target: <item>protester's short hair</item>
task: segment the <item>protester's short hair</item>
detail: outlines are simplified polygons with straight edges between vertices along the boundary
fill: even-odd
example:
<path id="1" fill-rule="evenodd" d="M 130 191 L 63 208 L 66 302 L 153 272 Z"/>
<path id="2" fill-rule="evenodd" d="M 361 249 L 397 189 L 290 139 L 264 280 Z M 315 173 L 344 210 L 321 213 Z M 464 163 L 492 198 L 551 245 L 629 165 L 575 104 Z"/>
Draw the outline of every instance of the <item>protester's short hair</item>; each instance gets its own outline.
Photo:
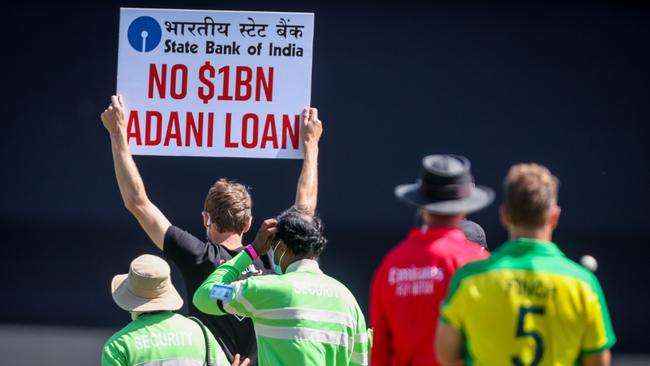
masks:
<path id="1" fill-rule="evenodd" d="M 285 243 L 297 257 L 318 257 L 326 246 L 327 240 L 324 236 L 323 224 L 319 217 L 315 215 L 311 216 L 295 207 L 293 207 L 277 215 L 277 232 L 276 237 Z"/>
<path id="2" fill-rule="evenodd" d="M 504 190 L 505 204 L 510 220 L 513 225 L 529 228 L 538 228 L 544 225 L 551 208 L 557 204 L 559 181 L 546 167 L 532 163 L 530 164 L 518 164 L 511 167 L 504 183 Z"/>
<path id="3" fill-rule="evenodd" d="M 248 188 L 242 184 L 235 181 L 220 178 L 210 189 L 205 200 L 204 209 L 210 216 L 211 221 L 217 225 L 219 233 L 230 232 L 241 234 L 252 217 L 252 202 Z"/>

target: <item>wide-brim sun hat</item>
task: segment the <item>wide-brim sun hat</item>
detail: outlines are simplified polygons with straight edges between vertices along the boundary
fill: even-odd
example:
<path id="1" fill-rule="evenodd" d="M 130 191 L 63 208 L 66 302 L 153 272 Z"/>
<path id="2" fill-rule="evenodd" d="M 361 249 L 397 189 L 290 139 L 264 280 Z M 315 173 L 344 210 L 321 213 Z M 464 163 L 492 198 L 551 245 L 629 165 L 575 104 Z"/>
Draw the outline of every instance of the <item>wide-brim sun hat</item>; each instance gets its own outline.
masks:
<path id="1" fill-rule="evenodd" d="M 166 261 L 159 257 L 153 255 L 145 254 L 134 259 L 131 263 L 129 273 L 114 276 L 111 283 L 111 290 L 113 299 L 118 306 L 127 311 L 145 312 L 160 311 L 174 311 L 180 309 L 183 304 L 183 300 L 173 285 L 170 278 L 170 268 Z"/>
<path id="2" fill-rule="evenodd" d="M 475 212 L 486 207 L 494 201 L 494 192 L 490 187 L 476 185 L 470 171 L 470 163 L 467 158 L 457 155 L 429 155 L 422 159 L 423 172 L 415 184 L 403 184 L 395 187 L 395 194 L 398 199 L 408 204 L 425 210 L 434 214 L 449 215 Z"/>

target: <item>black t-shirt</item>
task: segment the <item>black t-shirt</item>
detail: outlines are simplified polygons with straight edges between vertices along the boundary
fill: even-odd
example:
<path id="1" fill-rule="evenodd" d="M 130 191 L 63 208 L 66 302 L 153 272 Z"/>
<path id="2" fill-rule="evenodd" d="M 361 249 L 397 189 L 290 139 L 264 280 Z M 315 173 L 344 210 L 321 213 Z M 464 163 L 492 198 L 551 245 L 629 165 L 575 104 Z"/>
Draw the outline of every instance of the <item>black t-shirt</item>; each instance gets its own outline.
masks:
<path id="1" fill-rule="evenodd" d="M 208 327 L 222 347 L 225 354 L 231 362 L 236 353 L 251 359 L 251 365 L 257 365 L 257 348 L 255 334 L 252 322 L 249 318 L 239 318 L 233 315 L 216 316 L 202 313 L 193 305 L 191 300 L 195 291 L 216 268 L 239 253 L 244 247 L 231 251 L 223 246 L 204 242 L 187 232 L 175 226 L 170 226 L 165 235 L 164 242 L 164 255 L 178 266 L 185 281 L 188 299 L 189 314 L 198 318 Z M 253 262 L 239 278 L 243 279 L 268 272 L 269 265 L 267 256 L 262 256 Z"/>

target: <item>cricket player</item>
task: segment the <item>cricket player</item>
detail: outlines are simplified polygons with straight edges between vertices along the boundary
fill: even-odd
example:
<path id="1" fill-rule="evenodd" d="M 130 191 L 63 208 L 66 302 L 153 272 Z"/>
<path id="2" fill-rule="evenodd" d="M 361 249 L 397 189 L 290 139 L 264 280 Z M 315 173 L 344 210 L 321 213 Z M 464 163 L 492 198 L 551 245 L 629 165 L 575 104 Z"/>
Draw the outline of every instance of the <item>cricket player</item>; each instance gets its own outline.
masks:
<path id="1" fill-rule="evenodd" d="M 504 182 L 504 202 L 500 212 L 503 225 L 508 229 L 510 240 L 504 244 L 487 259 L 465 265 L 454 274 L 447 297 L 442 306 L 436 341 L 437 354 L 442 365 L 454 365 L 461 363 L 485 366 L 570 366 L 578 364 L 585 366 L 610 366 L 610 349 L 616 341 L 604 296 L 599 283 L 593 273 L 567 258 L 551 239 L 560 217 L 560 208 L 557 204 L 559 180 L 546 168 L 536 164 L 519 164 L 511 168 Z"/>

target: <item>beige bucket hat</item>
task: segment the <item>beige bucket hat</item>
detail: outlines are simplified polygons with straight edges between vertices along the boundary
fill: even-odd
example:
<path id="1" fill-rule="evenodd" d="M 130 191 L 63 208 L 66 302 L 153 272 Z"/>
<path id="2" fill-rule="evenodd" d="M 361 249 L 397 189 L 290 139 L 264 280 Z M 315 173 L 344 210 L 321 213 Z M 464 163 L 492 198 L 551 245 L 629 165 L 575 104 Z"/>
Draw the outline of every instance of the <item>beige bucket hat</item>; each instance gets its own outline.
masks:
<path id="1" fill-rule="evenodd" d="M 138 257 L 131 262 L 128 274 L 120 274 L 115 276 L 112 281 L 111 286 L 112 296 L 116 304 L 121 308 L 127 311 L 149 312 L 150 311 L 179 310 L 182 306 L 184 302 L 171 282 L 170 275 L 170 268 L 166 261 L 157 256 L 146 254 Z"/>

